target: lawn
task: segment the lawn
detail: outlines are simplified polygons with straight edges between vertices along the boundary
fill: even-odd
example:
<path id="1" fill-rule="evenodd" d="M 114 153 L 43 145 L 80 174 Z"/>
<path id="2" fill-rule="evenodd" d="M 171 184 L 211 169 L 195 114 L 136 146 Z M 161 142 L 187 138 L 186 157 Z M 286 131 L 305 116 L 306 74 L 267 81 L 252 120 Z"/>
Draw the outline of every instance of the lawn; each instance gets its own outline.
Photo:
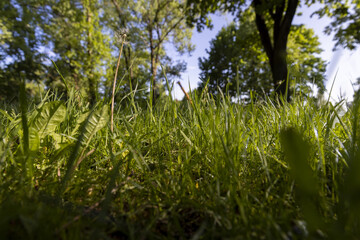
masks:
<path id="1" fill-rule="evenodd" d="M 335 104 L 328 101 L 319 102 L 300 96 L 295 96 L 290 104 L 269 99 L 262 100 L 254 98 L 248 103 L 230 101 L 228 97 L 222 96 L 215 99 L 206 92 L 191 95 L 192 101 L 175 101 L 169 96 L 163 96 L 155 105 L 139 106 L 132 93 L 125 99 L 126 103 L 115 105 L 113 133 L 110 124 L 110 101 L 104 100 L 91 108 L 83 102 L 75 91 L 71 90 L 67 99 L 63 100 L 50 93 L 42 97 L 41 103 L 30 103 L 22 93 L 19 106 L 1 105 L 0 114 L 0 235 L 7 239 L 359 239 L 360 194 L 359 101 L 355 101 L 350 105 L 343 101 Z"/>

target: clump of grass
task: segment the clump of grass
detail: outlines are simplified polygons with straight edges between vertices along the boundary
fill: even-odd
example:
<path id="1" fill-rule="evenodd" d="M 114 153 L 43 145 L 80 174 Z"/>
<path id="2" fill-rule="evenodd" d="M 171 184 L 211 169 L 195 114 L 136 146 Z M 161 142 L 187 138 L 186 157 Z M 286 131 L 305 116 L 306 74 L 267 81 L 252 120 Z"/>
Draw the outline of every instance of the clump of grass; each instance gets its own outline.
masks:
<path id="1" fill-rule="evenodd" d="M 109 119 L 106 103 L 95 106 L 92 110 L 72 103 L 74 97 L 64 103 L 52 95 L 48 96 L 37 106 L 32 106 L 27 114 L 0 112 L 0 121 L 4 127 L 0 132 L 0 217 L 1 236 L 23 238 L 160 238 L 204 238 L 285 239 L 354 237 L 359 236 L 359 202 L 356 197 L 359 187 L 356 174 L 359 170 L 359 132 L 358 128 L 359 102 L 355 101 L 352 108 L 345 109 L 344 102 L 333 104 L 329 102 L 319 106 L 311 100 L 303 101 L 299 96 L 291 103 L 275 103 L 269 99 L 258 101 L 254 99 L 248 104 L 233 103 L 225 96 L 214 98 L 205 91 L 198 93 L 194 91 L 190 95 L 191 102 L 176 102 L 170 97 L 161 98 L 151 110 L 140 108 L 134 101 L 114 117 L 115 126 Z M 23 164 L 24 129 L 28 126 L 28 161 L 32 168 Z M 56 127 L 43 128 L 53 123 L 57 123 Z M 31 137 L 36 129 L 40 134 Z M 135 97 L 129 96 L 131 102 Z"/>

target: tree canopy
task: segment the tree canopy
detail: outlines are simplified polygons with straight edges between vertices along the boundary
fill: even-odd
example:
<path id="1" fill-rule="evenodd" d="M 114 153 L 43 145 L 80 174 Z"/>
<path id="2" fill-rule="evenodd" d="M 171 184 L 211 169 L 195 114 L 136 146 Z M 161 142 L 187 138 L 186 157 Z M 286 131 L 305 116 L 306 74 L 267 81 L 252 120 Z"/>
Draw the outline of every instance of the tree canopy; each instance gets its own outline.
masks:
<path id="1" fill-rule="evenodd" d="M 255 21 L 264 51 L 265 51 L 271 71 L 274 90 L 280 95 L 284 96 L 288 91 L 288 65 L 287 61 L 288 47 L 288 38 L 291 31 L 292 21 L 300 4 L 300 0 L 271 0 L 273 1 L 257 0 L 248 1 L 242 0 L 224 0 L 218 1 L 206 0 L 202 1 L 190 0 L 187 3 L 189 10 L 187 21 L 190 26 L 196 24 L 199 31 L 205 26 L 211 26 L 211 21 L 209 21 L 208 14 L 217 11 L 228 11 L 235 14 L 239 20 L 247 8 L 252 8 L 255 12 Z M 337 0 L 330 0 L 325 3 L 324 9 L 319 11 L 320 16 L 326 14 L 335 17 L 335 22 L 327 29 L 338 30 L 338 38 L 341 44 L 342 39 L 350 39 L 348 42 L 355 42 L 351 39 L 355 39 L 357 34 L 351 29 L 355 29 L 358 24 L 357 12 L 358 4 L 355 0 L 352 5 L 355 5 L 354 12 L 350 17 L 344 17 L 344 13 L 349 13 L 349 8 L 347 2 L 344 4 Z M 337 24 L 343 24 L 351 21 L 347 28 L 337 27 Z M 304 3 L 310 5 L 316 2 L 315 0 L 308 0 Z M 341 37 L 342 29 L 347 29 L 347 35 Z M 330 11 L 329 5 L 334 11 Z M 289 94 L 286 99 L 289 100 Z"/>
<path id="2" fill-rule="evenodd" d="M 202 71 L 200 87 L 202 89 L 207 82 L 209 91 L 216 94 L 219 87 L 224 93 L 225 91 L 232 96 L 239 95 L 248 99 L 251 90 L 260 93 L 264 93 L 268 95 L 273 91 L 273 87 L 271 79 L 271 70 L 267 62 L 266 54 L 262 47 L 260 38 L 256 31 L 253 12 L 248 12 L 242 16 L 238 24 L 233 23 L 228 26 L 223 28 L 218 34 L 210 43 L 210 50 L 207 49 L 208 57 L 199 59 L 199 66 Z M 325 90 L 324 79 L 326 63 L 315 55 L 322 51 L 319 47 L 320 44 L 317 39 L 312 30 L 306 28 L 302 25 L 293 25 L 289 36 L 288 51 L 288 64 L 292 90 L 295 90 L 300 87 L 302 91 L 311 92 L 310 87 L 306 83 L 315 83 L 321 93 Z"/>
<path id="3" fill-rule="evenodd" d="M 20 82 L 25 79 L 29 82 L 33 81 L 40 82 L 44 79 L 44 55 L 40 48 L 42 44 L 41 41 L 44 35 L 37 31 L 39 25 L 42 21 L 43 8 L 39 8 L 36 4 L 25 0 L 19 0 L 14 3 L 10 1 L 1 1 L 0 4 L 0 86 L 0 100 L 3 99 L 8 98 L 9 101 L 15 98 L 18 92 Z"/>
<path id="4" fill-rule="evenodd" d="M 330 34 L 334 31 L 334 39 L 336 42 L 335 47 L 340 45 L 353 51 L 360 43 L 360 1 L 356 0 L 349 1 L 331 0 L 326 0 L 324 6 L 324 7 L 313 13 L 321 17 L 326 16 L 330 17 L 332 20 L 331 24 L 325 28 L 325 33 Z"/>
<path id="5" fill-rule="evenodd" d="M 324 1 L 308 0 L 303 2 L 298 0 L 222 0 L 218 1 L 208 0 L 141 0 L 137 1 L 127 0 L 101 0 L 97 1 L 83 0 L 60 1 L 56 0 L 3 0 L 0 4 L 0 100 L 16 99 L 20 82 L 25 81 L 29 87 L 34 88 L 38 83 L 39 89 L 52 90 L 58 94 L 67 97 L 65 84 L 50 60 L 54 61 L 63 75 L 66 82 L 93 104 L 100 99 L 109 96 L 121 44 L 117 40 L 116 33 L 126 30 L 127 36 L 123 54 L 121 58 L 117 91 L 120 99 L 134 89 L 149 89 L 151 83 L 154 87 L 154 99 L 159 93 L 164 76 L 160 66 L 164 67 L 168 79 L 175 80 L 186 68 L 186 63 L 174 61 L 167 50 L 171 44 L 179 54 L 190 53 L 194 48 L 191 42 L 192 30 L 191 26 L 196 26 L 200 29 L 211 24 L 207 14 L 220 10 L 230 12 L 236 16 L 236 21 L 241 22 L 249 9 L 254 12 L 251 32 L 241 34 L 249 41 L 257 39 L 257 43 L 245 52 L 240 47 L 233 51 L 220 49 L 228 52 L 229 56 L 236 54 L 243 56 L 260 54 L 261 58 L 254 66 L 261 71 L 249 75 L 249 63 L 232 63 L 235 59 L 221 59 L 221 61 L 234 64 L 228 73 L 223 73 L 225 78 L 234 79 L 234 67 L 238 67 L 243 80 L 244 88 L 254 89 L 272 85 L 272 91 L 284 96 L 288 89 L 287 77 L 299 73 L 297 80 L 303 79 L 306 74 L 313 71 L 312 75 L 307 74 L 311 81 L 322 72 L 323 65 L 313 67 L 318 61 L 307 57 L 306 53 L 316 53 L 316 47 L 302 39 L 290 40 L 290 35 L 296 32 L 306 38 L 312 37 L 311 33 L 301 28 L 292 26 L 292 20 L 301 4 L 311 5 L 316 2 L 323 2 L 322 8 L 313 14 L 321 16 L 329 16 L 333 22 L 325 29 L 326 33 L 335 32 L 336 47 L 341 45 L 352 50 L 359 45 L 360 11 L 360 3 L 356 0 L 349 1 L 331 0 Z M 301 65 L 290 62 L 289 54 L 302 58 L 308 62 Z M 294 41 L 306 43 L 307 47 L 299 51 L 291 46 Z M 142 91 L 140 99 L 149 96 L 148 92 Z M 261 82 L 269 73 L 266 84 Z M 237 25 L 231 27 L 241 32 Z M 267 62 L 267 66 L 257 64 Z M 235 41 L 230 44 L 243 44 Z M 257 32 L 253 31 L 256 25 Z"/>
<path id="6" fill-rule="evenodd" d="M 109 44 L 109 37 L 103 34 L 104 26 L 101 25 L 99 13 L 101 9 L 101 5 L 97 2 L 86 0 L 72 1 L 49 1 L 48 13 L 51 17 L 47 21 L 42 24 L 42 28 L 47 37 L 47 46 L 52 45 L 51 50 L 55 55 L 55 61 L 65 78 L 76 90 L 80 91 L 83 95 L 88 97 L 90 103 L 94 104 L 98 98 L 99 88 L 106 75 L 106 69 L 110 67 L 111 59 L 111 50 Z M 50 64 L 49 69 L 53 70 L 48 72 L 47 85 L 53 88 L 57 88 L 64 85 L 58 75 Z"/>
<path id="7" fill-rule="evenodd" d="M 64 1 L 50 0 L 46 1 L 38 0 L 25 1 L 21 0 L 5 0 L 0 3 L 0 44 L 0 65 L 1 89 L 0 96 L 4 99 L 12 95 L 17 95 L 17 84 L 22 77 L 27 83 L 34 80 L 46 84 L 47 88 L 66 95 L 65 86 L 63 81 L 49 59 L 55 62 L 66 81 L 93 104 L 100 98 L 108 95 L 116 65 L 116 61 L 121 44 L 117 42 L 116 34 L 124 29 L 128 32 L 120 67 L 118 92 L 124 91 L 123 96 L 136 87 L 141 88 L 149 86 L 152 78 L 156 86 L 163 80 L 163 76 L 159 73 L 160 63 L 168 73 L 169 79 L 179 77 L 181 71 L 186 70 L 186 64 L 182 62 L 174 62 L 167 53 L 165 46 L 173 45 L 178 53 L 192 52 L 193 48 L 191 41 L 192 29 L 187 27 L 185 23 L 185 10 L 183 1 L 154 0 L 150 1 L 136 1 L 104 0 L 98 1 L 80 0 Z M 20 78 L 19 73 L 23 73 Z"/>

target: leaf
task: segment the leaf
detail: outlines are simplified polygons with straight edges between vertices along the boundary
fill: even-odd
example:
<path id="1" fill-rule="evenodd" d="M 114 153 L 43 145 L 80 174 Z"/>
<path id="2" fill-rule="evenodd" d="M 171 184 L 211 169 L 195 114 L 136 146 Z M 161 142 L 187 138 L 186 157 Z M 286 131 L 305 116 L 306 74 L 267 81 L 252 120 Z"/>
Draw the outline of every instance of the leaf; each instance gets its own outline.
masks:
<path id="1" fill-rule="evenodd" d="M 91 112 L 89 111 L 86 112 L 79 115 L 81 116 L 78 117 L 76 121 L 76 125 L 74 129 L 72 130 L 72 134 L 70 135 L 74 136 L 83 122 L 85 121 Z"/>
<path id="2" fill-rule="evenodd" d="M 103 106 L 102 109 L 99 109 L 92 114 L 91 115 L 85 128 L 84 136 L 81 142 L 87 146 L 90 142 L 94 135 L 105 126 L 109 120 L 109 116 L 108 112 L 109 112 L 108 106 Z"/>
<path id="3" fill-rule="evenodd" d="M 54 146 L 56 150 L 62 147 L 61 146 L 61 145 L 71 143 L 73 142 L 71 138 L 68 136 L 63 135 L 55 133 L 51 133 L 50 135 L 53 139 L 55 141 Z"/>
<path id="4" fill-rule="evenodd" d="M 66 109 L 62 102 L 58 101 L 52 101 L 54 102 L 49 102 L 44 104 L 38 111 L 39 111 L 34 120 L 31 126 L 32 127 L 39 132 L 39 136 L 41 140 L 42 139 L 48 135 L 54 133 L 56 128 L 65 120 L 66 113 Z"/>
<path id="5" fill-rule="evenodd" d="M 29 127 L 29 150 L 31 153 L 35 153 L 39 150 L 40 146 L 40 141 L 39 134 L 37 130 L 31 127 L 30 129 Z"/>
<path id="6" fill-rule="evenodd" d="M 76 160 L 78 157 L 78 153 L 82 146 L 80 145 L 87 145 L 83 148 L 83 152 L 89 144 L 93 136 L 100 130 L 105 126 L 109 119 L 109 114 L 108 116 L 109 109 L 107 104 L 100 109 L 92 111 L 84 122 L 79 131 L 79 135 L 76 143 L 73 149 L 67 162 L 66 171 L 65 175 L 62 181 L 62 185 L 60 189 L 60 193 L 64 193 L 66 191 L 67 183 L 70 181 L 77 164 L 76 165 Z"/>

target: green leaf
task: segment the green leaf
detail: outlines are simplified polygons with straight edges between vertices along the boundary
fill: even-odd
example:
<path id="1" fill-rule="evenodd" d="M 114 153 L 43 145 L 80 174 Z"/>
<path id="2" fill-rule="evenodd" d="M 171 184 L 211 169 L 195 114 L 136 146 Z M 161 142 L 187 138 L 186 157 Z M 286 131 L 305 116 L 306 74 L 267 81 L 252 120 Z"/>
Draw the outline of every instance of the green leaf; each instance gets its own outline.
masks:
<path id="1" fill-rule="evenodd" d="M 107 105 L 106 105 L 99 109 L 93 113 L 90 117 L 86 126 L 82 143 L 86 145 L 87 146 L 90 142 L 94 135 L 105 126 L 109 120 L 109 110 Z"/>
<path id="2" fill-rule="evenodd" d="M 91 112 L 89 111 L 86 112 L 81 114 L 80 115 L 77 119 L 76 121 L 76 125 L 74 129 L 72 131 L 71 135 L 74 136 L 76 134 L 80 127 L 87 118 Z"/>
<path id="3" fill-rule="evenodd" d="M 43 105 L 38 111 L 38 113 L 35 118 L 31 126 L 32 127 L 39 132 L 39 136 L 41 140 L 42 139 L 48 135 L 54 133 L 56 128 L 65 120 L 66 113 L 66 109 L 62 102 L 58 101 L 53 101 L 55 102 L 49 102 Z"/>
<path id="4" fill-rule="evenodd" d="M 37 130 L 31 127 L 30 129 L 29 127 L 29 150 L 31 153 L 35 153 L 39 150 L 40 146 L 40 141 L 39 134 Z"/>
<path id="5" fill-rule="evenodd" d="M 85 149 L 89 144 L 94 135 L 106 125 L 109 119 L 109 109 L 107 104 L 100 109 L 92 111 L 84 122 L 79 131 L 79 135 L 76 143 L 73 149 L 67 162 L 66 171 L 65 175 L 62 181 L 62 185 L 60 189 L 60 193 L 64 193 L 66 190 L 67 184 L 71 179 L 76 167 L 76 161 L 78 158 L 78 153 L 84 143 L 86 146 L 82 149 Z"/>

